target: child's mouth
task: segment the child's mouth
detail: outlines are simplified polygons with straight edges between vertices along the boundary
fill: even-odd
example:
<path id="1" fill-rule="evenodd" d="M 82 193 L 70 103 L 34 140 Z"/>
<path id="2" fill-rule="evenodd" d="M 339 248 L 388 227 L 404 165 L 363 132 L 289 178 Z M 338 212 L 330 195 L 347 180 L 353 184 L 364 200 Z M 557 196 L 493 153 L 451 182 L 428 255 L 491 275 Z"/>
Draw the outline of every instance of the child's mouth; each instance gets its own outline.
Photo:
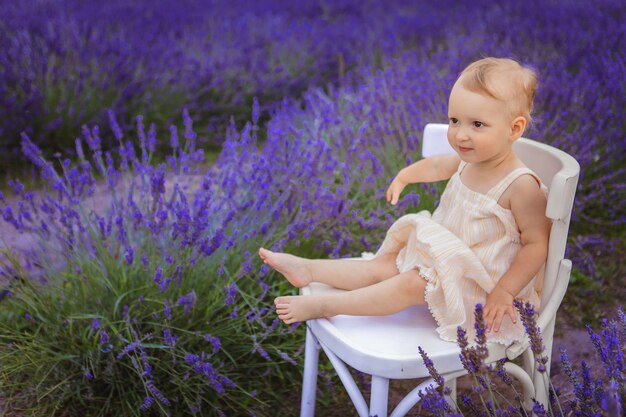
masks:
<path id="1" fill-rule="evenodd" d="M 473 149 L 470 148 L 462 147 L 460 145 L 459 150 L 462 152 L 467 152 Z"/>

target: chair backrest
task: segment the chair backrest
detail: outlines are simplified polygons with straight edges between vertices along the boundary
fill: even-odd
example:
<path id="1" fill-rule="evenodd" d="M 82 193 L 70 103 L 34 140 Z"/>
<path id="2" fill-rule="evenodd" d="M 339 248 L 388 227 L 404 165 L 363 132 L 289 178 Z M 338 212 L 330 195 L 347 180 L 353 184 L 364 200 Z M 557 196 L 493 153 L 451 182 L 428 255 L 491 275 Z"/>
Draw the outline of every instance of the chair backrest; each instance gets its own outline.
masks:
<path id="1" fill-rule="evenodd" d="M 514 152 L 527 166 L 537 174 L 549 190 L 546 214 L 552 221 L 548 254 L 541 297 L 541 311 L 551 298 L 555 289 L 559 266 L 564 257 L 570 219 L 580 168 L 578 162 L 570 155 L 554 147 L 525 138 L 521 138 L 514 143 Z M 447 139 L 448 125 L 431 123 L 425 126 L 422 142 L 422 157 L 455 153 Z M 560 287 L 567 286 L 567 282 L 560 283 Z"/>

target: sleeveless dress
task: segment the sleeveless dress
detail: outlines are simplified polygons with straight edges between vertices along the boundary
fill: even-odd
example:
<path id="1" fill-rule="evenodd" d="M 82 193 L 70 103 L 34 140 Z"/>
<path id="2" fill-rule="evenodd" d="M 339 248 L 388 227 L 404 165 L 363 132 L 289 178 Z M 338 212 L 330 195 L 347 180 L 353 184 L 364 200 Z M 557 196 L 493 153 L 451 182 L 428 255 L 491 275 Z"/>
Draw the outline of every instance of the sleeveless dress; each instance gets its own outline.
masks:
<path id="1" fill-rule="evenodd" d="M 520 235 L 512 212 L 497 203 L 500 197 L 513 181 L 522 175 L 530 174 L 537 180 L 546 195 L 547 190 L 535 173 L 525 167 L 513 170 L 485 194 L 470 189 L 460 180 L 460 174 L 467 163 L 461 162 L 458 169 L 450 179 L 432 216 L 428 211 L 405 215 L 393 223 L 375 257 L 388 253 L 398 253 L 396 263 L 400 273 L 419 267 L 420 274 L 426 281 L 425 300 L 438 325 L 437 332 L 443 340 L 457 342 L 457 326 L 464 328 L 470 341 L 475 340 L 474 313 L 476 303 L 485 304 L 487 293 L 491 292 L 500 278 L 508 269 L 521 246 Z M 524 339 L 525 331 L 517 310 L 517 323 L 513 324 L 509 316 L 503 318 L 499 332 L 487 332 L 487 341 L 508 345 Z M 538 309 L 540 301 L 539 294 L 543 278 L 543 268 L 515 298 L 532 303 Z"/>

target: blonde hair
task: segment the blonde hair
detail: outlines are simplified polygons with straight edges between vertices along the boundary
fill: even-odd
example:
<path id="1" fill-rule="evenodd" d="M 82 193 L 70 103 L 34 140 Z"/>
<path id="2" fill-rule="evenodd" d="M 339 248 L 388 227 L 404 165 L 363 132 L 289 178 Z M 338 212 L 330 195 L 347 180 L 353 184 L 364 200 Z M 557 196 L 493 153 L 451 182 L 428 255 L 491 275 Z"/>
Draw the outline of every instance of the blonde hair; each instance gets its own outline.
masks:
<path id="1" fill-rule="evenodd" d="M 533 107 L 533 103 L 538 83 L 537 75 L 533 69 L 522 65 L 513 59 L 488 57 L 474 62 L 467 66 L 460 75 L 459 79 L 464 87 L 471 91 L 489 96 L 506 103 L 512 117 L 523 116 L 529 126 L 532 122 L 531 114 Z"/>

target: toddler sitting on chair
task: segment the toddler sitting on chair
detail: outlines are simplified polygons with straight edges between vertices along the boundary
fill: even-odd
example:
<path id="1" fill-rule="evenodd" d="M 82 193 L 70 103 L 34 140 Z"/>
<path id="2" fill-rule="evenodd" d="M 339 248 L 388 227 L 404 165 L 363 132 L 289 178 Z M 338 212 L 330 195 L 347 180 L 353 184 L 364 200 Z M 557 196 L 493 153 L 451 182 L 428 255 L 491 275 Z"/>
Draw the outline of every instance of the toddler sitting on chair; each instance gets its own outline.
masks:
<path id="1" fill-rule="evenodd" d="M 518 159 L 512 149 L 513 143 L 521 137 L 530 122 L 537 80 L 534 72 L 511 59 L 485 58 L 470 64 L 459 76 L 450 93 L 448 107 L 449 126 L 447 136 L 455 154 L 425 158 L 401 170 L 387 189 L 387 200 L 395 205 L 406 184 L 450 179 L 432 216 L 428 211 L 405 215 L 392 224 L 380 248 L 372 260 L 311 260 L 260 248 L 259 253 L 264 262 L 285 276 L 293 286 L 302 287 L 314 281 L 349 291 L 322 295 L 277 297 L 275 303 L 278 317 L 286 323 L 339 315 L 385 315 L 395 313 L 415 304 L 427 304 L 438 325 L 437 331 L 444 340 L 455 341 L 457 325 L 466 329 L 470 340 L 474 339 L 474 310 L 477 303 L 483 304 L 488 341 L 508 344 L 523 339 L 524 329 L 512 302 L 517 298 L 529 302 L 538 308 L 542 269 L 547 256 L 550 223 L 546 216 L 546 189 L 537 176 Z"/>

